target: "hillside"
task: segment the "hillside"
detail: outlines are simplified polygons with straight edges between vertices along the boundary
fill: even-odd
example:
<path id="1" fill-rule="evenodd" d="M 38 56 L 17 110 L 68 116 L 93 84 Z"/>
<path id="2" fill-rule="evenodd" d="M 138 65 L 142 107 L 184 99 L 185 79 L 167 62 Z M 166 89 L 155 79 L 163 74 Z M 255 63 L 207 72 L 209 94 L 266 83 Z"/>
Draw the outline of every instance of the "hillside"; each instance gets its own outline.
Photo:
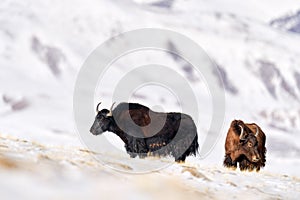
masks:
<path id="1" fill-rule="evenodd" d="M 240 198 L 252 199 L 258 196 L 262 199 L 292 199 L 300 195 L 300 182 L 299 178 L 287 175 L 271 174 L 266 172 L 258 173 L 251 173 L 227 170 L 220 166 L 204 166 L 190 163 L 182 164 L 173 164 L 168 168 L 148 174 L 136 175 L 120 173 L 105 167 L 95 160 L 93 156 L 94 153 L 85 149 L 56 146 L 43 145 L 38 143 L 2 135 L 0 137 L 0 176 L 2 180 L 0 183 L 2 189 L 1 196 L 4 199 L 36 199 L 41 198 L 62 199 L 103 198 L 107 199 L 116 198 L 123 198 L 127 199 L 134 198 L 145 199 L 150 198 L 163 199 L 172 196 L 172 199 L 180 199 L 184 198 L 193 199 L 217 199 Z M 122 164 L 121 167 L 127 170 L 131 167 Z M 115 165 L 121 164 L 116 161 Z"/>
<path id="2" fill-rule="evenodd" d="M 45 194 L 53 194 L 58 190 L 57 197 L 66 197 L 79 198 L 87 196 L 98 197 L 99 193 L 110 196 L 126 194 L 130 195 L 138 191 L 137 196 L 152 193 L 156 198 L 160 187 L 153 184 L 158 182 L 166 186 L 166 196 L 170 193 L 181 198 L 181 192 L 192 197 L 225 198 L 225 194 L 239 197 L 244 193 L 250 198 L 259 194 L 263 199 L 275 198 L 294 199 L 299 196 L 300 158 L 300 107 L 300 52 L 299 15 L 300 5 L 298 0 L 274 0 L 241 2 L 237 0 L 220 1 L 216 0 L 207 1 L 203 0 L 88 0 L 84 2 L 77 0 L 60 1 L 56 0 L 33 1 L 2 0 L 0 4 L 0 67 L 0 131 L 1 135 L 0 158 L 1 187 L 8 189 L 2 193 L 9 199 L 25 195 L 29 200 L 32 194 L 36 197 Z M 78 133 L 73 114 L 73 94 L 75 82 L 79 71 L 90 54 L 105 41 L 124 32 L 143 28 L 157 28 L 171 30 L 184 35 L 198 44 L 218 66 L 217 85 L 225 88 L 225 117 L 222 129 L 218 133 L 218 138 L 209 154 L 187 159 L 187 166 L 174 164 L 167 160 L 148 160 L 140 166 L 149 166 L 153 163 L 167 162 L 169 167 L 155 173 L 144 175 L 152 181 L 142 183 L 145 177 L 118 173 L 103 166 L 89 154 L 85 144 Z M 132 52 L 116 61 L 99 81 L 94 104 L 86 107 L 94 107 L 101 100 L 103 108 L 110 108 L 112 101 L 112 97 L 116 86 L 129 71 L 139 66 L 152 63 L 164 65 L 182 76 L 195 91 L 195 95 L 202 100 L 194 107 L 199 109 L 198 124 L 199 143 L 202 147 L 208 132 L 214 110 L 205 77 L 191 66 L 169 53 L 153 50 Z M 267 166 L 259 173 L 245 173 L 224 170 L 222 166 L 226 133 L 232 119 L 241 119 L 245 121 L 258 123 L 267 135 Z M 155 109 L 171 112 L 181 112 L 176 95 L 158 84 L 150 87 L 140 87 L 129 101 L 141 103 Z M 109 133 L 95 137 L 85 130 L 92 140 L 101 140 L 104 136 L 121 152 L 116 155 L 105 154 L 105 148 L 96 153 L 112 160 L 112 165 L 119 169 L 127 165 L 124 170 L 129 172 L 132 167 L 128 164 L 136 162 L 128 159 L 120 139 Z M 180 47 L 168 42 L 166 48 L 180 49 Z M 44 190 L 38 191 L 33 189 L 40 184 Z M 172 81 L 172 76 L 161 77 Z M 18 192 L 14 193 L 16 189 L 15 184 L 19 184 Z M 108 181 L 113 187 L 105 187 Z M 117 183 L 121 180 L 128 185 Z M 115 194 L 116 189 L 121 193 Z"/>

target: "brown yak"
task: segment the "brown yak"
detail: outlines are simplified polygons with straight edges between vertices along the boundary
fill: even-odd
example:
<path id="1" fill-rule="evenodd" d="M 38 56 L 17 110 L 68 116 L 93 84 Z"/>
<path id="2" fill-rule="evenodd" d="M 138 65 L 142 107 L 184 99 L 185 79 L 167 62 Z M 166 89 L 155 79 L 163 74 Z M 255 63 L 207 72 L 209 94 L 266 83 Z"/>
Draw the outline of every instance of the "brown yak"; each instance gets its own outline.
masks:
<path id="1" fill-rule="evenodd" d="M 225 167 L 229 167 L 236 168 L 238 162 L 239 164 L 240 170 L 247 170 L 251 171 L 255 169 L 259 172 L 260 168 L 265 166 L 266 158 L 265 153 L 266 155 L 265 141 L 266 143 L 266 137 L 264 133 L 258 125 L 254 123 L 245 123 L 240 120 L 233 120 L 228 131 L 225 143 L 225 158 L 223 163 Z"/>

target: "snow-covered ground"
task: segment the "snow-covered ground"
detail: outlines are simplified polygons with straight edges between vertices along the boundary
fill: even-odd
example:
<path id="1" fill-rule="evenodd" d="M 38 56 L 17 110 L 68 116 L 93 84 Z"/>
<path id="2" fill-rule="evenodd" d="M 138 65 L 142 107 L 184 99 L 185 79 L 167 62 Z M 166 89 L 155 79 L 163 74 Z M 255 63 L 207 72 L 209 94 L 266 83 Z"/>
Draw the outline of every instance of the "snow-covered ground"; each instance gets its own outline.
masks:
<path id="1" fill-rule="evenodd" d="M 170 163 L 170 167 L 147 174 L 134 175 L 126 173 L 120 173 L 110 169 L 102 165 L 93 158 L 95 153 L 76 147 L 68 147 L 43 145 L 25 140 L 15 138 L 7 136 L 1 136 L 0 175 L 2 180 L 0 183 L 2 199 L 38 199 L 42 198 L 51 199 L 84 199 L 88 198 L 97 199 L 113 199 L 117 198 L 136 199 L 163 199 L 172 197 L 172 199 L 227 199 L 233 197 L 247 199 L 297 199 L 300 194 L 300 182 L 299 177 L 285 175 L 267 172 L 256 173 L 250 172 L 243 172 L 227 170 L 221 167 L 197 164 L 178 164 Z M 126 170 L 131 170 L 130 166 L 125 165 L 116 161 L 115 164 Z"/>
<path id="2" fill-rule="evenodd" d="M 60 1 L 56 0 L 32 1 L 2 0 L 0 4 L 0 86 L 0 125 L 1 143 L 0 158 L 1 188 L 8 188 L 0 192 L 10 200 L 24 195 L 29 198 L 55 194 L 59 197 L 97 197 L 101 195 L 105 197 L 114 197 L 114 191 L 119 190 L 133 197 L 158 198 L 161 185 L 166 186 L 166 194 L 171 193 L 180 198 L 182 193 L 193 197 L 224 198 L 245 193 L 248 198 L 259 195 L 263 198 L 274 198 L 295 199 L 299 196 L 300 158 L 300 111 L 300 35 L 295 31 L 290 33 L 291 23 L 295 28 L 300 21 L 297 15 L 300 5 L 298 0 L 287 0 L 283 3 L 279 0 L 252 1 L 242 2 L 235 0 L 224 1 L 218 0 L 153 0 L 149 1 L 133 0 L 89 0 L 85 1 L 73 0 Z M 186 166 L 176 164 L 157 172 L 143 176 L 135 176 L 120 174 L 104 167 L 80 149 L 85 149 L 76 131 L 76 127 L 73 119 L 72 102 L 74 86 L 77 73 L 87 57 L 96 47 L 111 37 L 123 32 L 140 28 L 163 28 L 175 31 L 185 35 L 199 44 L 216 63 L 220 69 L 226 93 L 226 116 L 220 137 L 211 153 L 204 158 L 188 158 Z M 258 123 L 267 135 L 267 165 L 260 173 L 244 173 L 228 171 L 222 168 L 224 152 L 224 142 L 229 123 L 234 119 L 241 119 L 245 121 Z M 103 107 L 109 107 L 114 85 L 131 66 L 154 63 L 167 64 L 188 80 L 194 88 L 200 88 L 199 95 L 203 97 L 203 105 L 198 106 L 203 110 L 199 117 L 199 144 L 203 143 L 210 118 L 207 114 L 212 112 L 209 102 L 209 92 L 205 86 L 205 79 L 167 54 L 148 51 L 150 52 L 135 52 L 114 65 L 112 69 L 114 76 L 107 74 L 106 88 L 96 91 L 96 99 L 103 101 Z M 159 104 L 167 111 L 180 111 L 171 95 L 157 88 L 145 88 L 138 91 L 132 100 L 151 106 Z M 115 144 L 120 144 L 119 138 L 108 136 Z M 129 159 L 126 153 L 122 151 L 122 163 Z M 34 188 L 41 185 L 43 189 L 38 191 Z M 282 16 L 295 16 L 284 20 Z M 116 158 L 116 166 L 121 161 Z M 153 161 L 145 160 L 146 165 Z M 184 172 L 187 168 L 193 172 Z"/>

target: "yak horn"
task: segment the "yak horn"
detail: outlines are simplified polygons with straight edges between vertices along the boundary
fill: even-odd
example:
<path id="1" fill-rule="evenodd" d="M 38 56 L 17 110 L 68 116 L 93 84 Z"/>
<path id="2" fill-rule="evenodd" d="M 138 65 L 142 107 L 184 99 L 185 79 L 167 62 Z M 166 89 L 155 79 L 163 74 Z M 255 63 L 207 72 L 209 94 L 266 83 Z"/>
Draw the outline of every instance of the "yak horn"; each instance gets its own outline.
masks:
<path id="1" fill-rule="evenodd" d="M 98 114 L 99 110 L 99 106 L 101 103 L 102 102 L 98 103 L 98 104 L 96 108 L 96 111 Z"/>
<path id="2" fill-rule="evenodd" d="M 111 107 L 109 113 L 108 112 L 107 116 L 112 116 L 112 111 L 113 107 L 116 102 L 114 102 Z"/>
<path id="3" fill-rule="evenodd" d="M 256 130 L 255 137 L 257 137 L 259 133 L 259 129 L 256 125 Z"/>
<path id="4" fill-rule="evenodd" d="M 241 128 L 240 139 L 241 141 L 243 139 L 244 129 L 241 125 L 238 126 Z"/>

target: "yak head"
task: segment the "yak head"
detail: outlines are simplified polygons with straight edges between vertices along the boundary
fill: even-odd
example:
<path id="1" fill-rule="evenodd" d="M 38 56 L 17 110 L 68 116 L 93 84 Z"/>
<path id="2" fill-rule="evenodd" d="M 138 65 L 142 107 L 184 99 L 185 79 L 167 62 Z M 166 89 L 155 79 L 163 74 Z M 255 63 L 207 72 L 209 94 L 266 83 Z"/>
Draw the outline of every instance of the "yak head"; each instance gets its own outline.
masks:
<path id="1" fill-rule="evenodd" d="M 90 132 L 94 135 L 98 135 L 109 130 L 111 125 L 112 119 L 113 121 L 112 114 L 112 109 L 114 105 L 114 102 L 112 105 L 110 109 L 111 110 L 105 109 L 103 109 L 99 111 L 99 106 L 101 103 L 101 102 L 97 105 L 96 110 L 97 114 L 95 118 L 94 122 L 90 130 Z"/>
<path id="2" fill-rule="evenodd" d="M 251 162 L 257 162 L 261 159 L 259 155 L 258 148 L 258 142 L 257 138 L 259 131 L 258 127 L 256 127 L 256 133 L 253 133 L 250 129 L 245 126 L 247 125 L 239 125 L 240 129 L 241 128 L 239 148 L 242 154 Z M 247 129 L 246 131 L 243 129 Z"/>

